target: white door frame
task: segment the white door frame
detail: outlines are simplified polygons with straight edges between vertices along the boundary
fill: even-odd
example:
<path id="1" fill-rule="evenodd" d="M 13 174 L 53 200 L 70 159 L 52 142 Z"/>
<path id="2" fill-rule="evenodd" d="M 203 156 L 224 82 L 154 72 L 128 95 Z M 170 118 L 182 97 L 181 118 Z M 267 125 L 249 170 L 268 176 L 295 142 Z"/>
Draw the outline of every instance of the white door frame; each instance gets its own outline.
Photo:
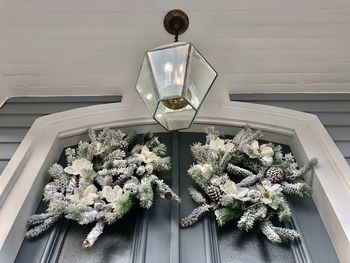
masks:
<path id="1" fill-rule="evenodd" d="M 165 131 L 151 117 L 141 99 L 136 94 L 128 94 L 123 96 L 122 103 L 117 103 L 86 107 L 49 115 L 37 119 L 21 143 L 16 152 L 0 177 L 0 262 L 12 262 L 16 256 L 24 237 L 26 230 L 25 223 L 28 216 L 34 212 L 41 198 L 44 186 L 49 179 L 46 171 L 59 157 L 64 147 L 76 144 L 87 137 L 87 129 L 91 127 L 97 129 L 104 127 L 120 127 L 127 131 L 135 130 L 141 133 L 149 130 L 161 132 Z M 314 157 L 318 158 L 319 164 L 311 175 L 305 178 L 313 190 L 312 196 L 338 256 L 341 262 L 350 262 L 350 171 L 349 166 L 316 115 L 269 106 L 238 102 L 229 102 L 227 93 L 219 96 L 206 100 L 191 129 L 184 131 L 198 131 L 203 132 L 205 126 L 214 125 L 227 134 L 234 134 L 241 127 L 247 125 L 262 130 L 264 134 L 264 139 L 290 145 L 293 152 L 300 164 Z"/>

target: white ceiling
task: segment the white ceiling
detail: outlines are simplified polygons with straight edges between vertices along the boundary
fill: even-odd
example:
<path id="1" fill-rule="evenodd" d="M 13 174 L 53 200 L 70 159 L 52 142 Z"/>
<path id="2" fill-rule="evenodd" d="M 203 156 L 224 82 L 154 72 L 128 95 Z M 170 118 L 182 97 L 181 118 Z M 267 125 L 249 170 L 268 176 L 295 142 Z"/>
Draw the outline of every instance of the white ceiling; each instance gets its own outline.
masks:
<path id="1" fill-rule="evenodd" d="M 194 0 L 167 1 L 161 0 L 0 0 L 0 96 L 4 97 L 26 95 L 76 95 L 121 94 L 134 91 L 139 69 L 145 50 L 173 41 L 173 37 L 167 34 L 162 25 L 164 15 L 171 9 L 178 8 L 188 13 L 190 20 L 190 26 L 187 32 L 180 37 L 180 41 L 191 41 L 209 61 L 219 74 L 212 93 L 218 91 L 241 92 L 342 92 L 350 92 L 350 0 L 222 0 L 218 1 Z"/>

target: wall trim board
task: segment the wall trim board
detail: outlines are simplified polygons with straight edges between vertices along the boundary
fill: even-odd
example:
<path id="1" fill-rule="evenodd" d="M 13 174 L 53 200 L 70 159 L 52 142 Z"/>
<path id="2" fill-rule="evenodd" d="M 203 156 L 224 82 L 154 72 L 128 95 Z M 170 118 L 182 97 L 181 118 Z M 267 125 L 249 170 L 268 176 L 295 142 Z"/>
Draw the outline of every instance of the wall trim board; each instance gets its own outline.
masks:
<path id="1" fill-rule="evenodd" d="M 350 92 L 307 92 L 303 93 L 297 92 L 274 92 L 272 93 L 230 93 L 229 95 L 231 101 L 273 101 L 279 100 L 288 101 L 350 101 Z"/>
<path id="2" fill-rule="evenodd" d="M 120 96 L 121 93 L 117 87 L 111 86 L 105 87 L 107 86 L 97 87 L 99 86 L 89 88 L 85 87 L 77 87 L 55 88 L 49 88 L 45 89 L 41 88 L 33 89 L 29 89 L 24 87 L 20 87 L 12 88 L 6 85 L 5 81 L 2 80 L 0 75 L 0 109 L 10 98 L 35 97 L 56 97 L 60 98 L 69 97 L 87 97 L 110 96 Z M 98 93 L 95 91 L 98 90 Z"/>
<path id="3" fill-rule="evenodd" d="M 0 72 L 0 108 L 1 108 L 9 97 L 9 93 L 10 93 L 7 85 L 4 80 L 4 78 L 2 74 Z"/>

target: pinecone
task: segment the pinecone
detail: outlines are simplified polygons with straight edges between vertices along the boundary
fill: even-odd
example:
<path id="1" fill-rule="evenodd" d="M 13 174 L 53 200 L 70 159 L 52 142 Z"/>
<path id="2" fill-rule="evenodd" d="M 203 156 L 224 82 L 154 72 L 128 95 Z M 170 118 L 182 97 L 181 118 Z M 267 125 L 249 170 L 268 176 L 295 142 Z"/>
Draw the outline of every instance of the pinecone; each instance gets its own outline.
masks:
<path id="1" fill-rule="evenodd" d="M 172 193 L 170 192 L 166 192 L 164 195 L 165 198 L 171 200 L 173 197 Z"/>
<path id="2" fill-rule="evenodd" d="M 222 191 L 219 187 L 211 185 L 212 186 L 208 186 L 207 191 L 208 196 L 215 202 L 218 202 L 220 199 L 223 193 Z"/>
<path id="3" fill-rule="evenodd" d="M 68 187 L 69 183 L 69 181 L 67 180 L 62 179 L 63 180 L 55 180 L 55 184 L 57 191 L 63 193 L 63 195 Z"/>
<path id="4" fill-rule="evenodd" d="M 73 175 L 75 176 L 71 177 L 66 190 L 67 194 L 73 194 L 75 188 L 78 188 L 80 183 L 80 175 Z"/>
<path id="5" fill-rule="evenodd" d="M 266 176 L 272 183 L 276 183 L 281 181 L 282 179 L 283 181 L 284 175 L 283 171 L 280 167 L 272 166 L 274 167 L 270 167 L 266 172 Z"/>

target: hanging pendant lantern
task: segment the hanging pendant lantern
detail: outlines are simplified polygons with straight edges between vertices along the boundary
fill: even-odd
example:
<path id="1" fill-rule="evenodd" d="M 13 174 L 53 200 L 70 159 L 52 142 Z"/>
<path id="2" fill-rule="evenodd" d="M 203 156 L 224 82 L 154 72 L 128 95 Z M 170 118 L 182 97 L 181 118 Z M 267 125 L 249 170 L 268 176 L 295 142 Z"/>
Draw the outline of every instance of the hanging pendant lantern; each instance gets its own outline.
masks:
<path id="1" fill-rule="evenodd" d="M 149 111 L 153 114 L 153 118 L 167 130 L 174 130 L 185 129 L 190 127 L 200 107 L 217 76 L 216 72 L 205 59 L 191 43 L 183 42 L 177 42 L 178 35 L 184 32 L 188 26 L 188 18 L 186 14 L 179 10 L 173 10 L 168 13 L 164 20 L 164 25 L 168 32 L 175 35 L 175 43 L 148 50 L 145 55 L 137 83 L 136 88 L 146 105 Z"/>

